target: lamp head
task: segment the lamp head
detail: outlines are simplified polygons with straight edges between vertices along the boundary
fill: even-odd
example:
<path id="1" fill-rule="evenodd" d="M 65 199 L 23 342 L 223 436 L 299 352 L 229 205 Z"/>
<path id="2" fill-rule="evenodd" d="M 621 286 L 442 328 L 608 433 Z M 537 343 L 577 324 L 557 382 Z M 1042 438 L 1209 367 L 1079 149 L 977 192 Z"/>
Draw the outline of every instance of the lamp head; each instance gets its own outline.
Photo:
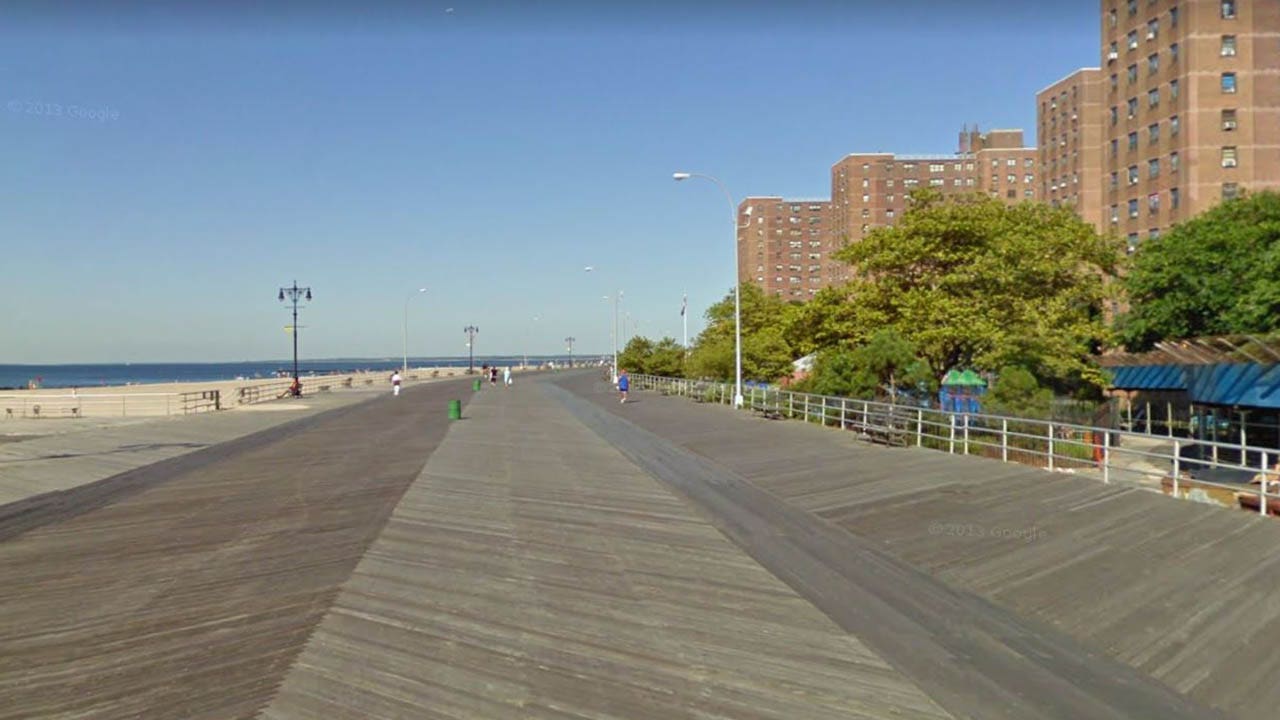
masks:
<path id="1" fill-rule="evenodd" d="M 283 289 L 282 288 L 279 292 L 278 299 L 280 301 L 284 301 L 285 298 Z"/>
<path id="2" fill-rule="evenodd" d="M 672 177 L 676 181 L 681 181 L 689 179 L 691 177 L 691 173 L 685 172 L 675 172 Z"/>

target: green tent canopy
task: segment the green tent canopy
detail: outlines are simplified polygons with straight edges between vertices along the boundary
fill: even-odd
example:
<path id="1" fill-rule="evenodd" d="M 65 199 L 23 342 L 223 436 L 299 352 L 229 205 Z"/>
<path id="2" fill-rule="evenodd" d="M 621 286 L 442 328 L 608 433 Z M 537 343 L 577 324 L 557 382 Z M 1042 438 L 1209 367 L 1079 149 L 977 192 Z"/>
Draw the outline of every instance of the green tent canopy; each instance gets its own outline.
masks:
<path id="1" fill-rule="evenodd" d="M 985 387 L 987 383 L 974 370 L 970 369 L 961 370 L 953 369 L 947 373 L 942 382 L 942 386 L 961 387 Z"/>

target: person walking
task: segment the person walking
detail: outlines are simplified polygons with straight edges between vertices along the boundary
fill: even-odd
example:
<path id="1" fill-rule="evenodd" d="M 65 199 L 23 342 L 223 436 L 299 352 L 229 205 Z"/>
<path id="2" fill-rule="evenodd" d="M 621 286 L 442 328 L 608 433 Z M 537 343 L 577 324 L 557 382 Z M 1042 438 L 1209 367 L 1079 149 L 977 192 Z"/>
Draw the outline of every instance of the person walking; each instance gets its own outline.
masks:
<path id="1" fill-rule="evenodd" d="M 621 369 L 619 372 L 618 381 L 618 389 L 621 396 L 620 403 L 626 404 L 629 387 L 629 377 L 625 369 Z"/>
<path id="2" fill-rule="evenodd" d="M 512 372 L 510 366 L 505 366 L 503 373 L 503 378 L 504 386 L 509 388 L 512 384 Z"/>
<path id="3" fill-rule="evenodd" d="M 397 396 L 400 394 L 402 378 L 398 370 L 392 373 L 390 380 L 393 387 L 393 396 Z"/>

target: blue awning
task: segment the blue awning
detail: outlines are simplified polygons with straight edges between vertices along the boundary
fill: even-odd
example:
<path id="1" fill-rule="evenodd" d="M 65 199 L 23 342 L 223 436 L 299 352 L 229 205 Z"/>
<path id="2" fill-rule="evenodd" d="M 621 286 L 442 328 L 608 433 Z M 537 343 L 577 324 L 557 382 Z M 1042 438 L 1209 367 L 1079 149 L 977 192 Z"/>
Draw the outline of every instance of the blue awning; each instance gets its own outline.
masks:
<path id="1" fill-rule="evenodd" d="M 1124 366 L 1113 368 L 1112 388 L 1130 390 L 1186 390 L 1187 385 L 1183 367 L 1175 365 L 1142 365 L 1138 366 Z"/>
<path id="2" fill-rule="evenodd" d="M 1220 363 L 1204 365 L 1159 365 L 1125 366 L 1112 368 L 1112 388 L 1126 390 L 1160 390 L 1171 391 L 1186 390 L 1189 401 L 1197 403 L 1270 409 L 1280 409 L 1280 365 L 1261 365 L 1254 363 Z"/>

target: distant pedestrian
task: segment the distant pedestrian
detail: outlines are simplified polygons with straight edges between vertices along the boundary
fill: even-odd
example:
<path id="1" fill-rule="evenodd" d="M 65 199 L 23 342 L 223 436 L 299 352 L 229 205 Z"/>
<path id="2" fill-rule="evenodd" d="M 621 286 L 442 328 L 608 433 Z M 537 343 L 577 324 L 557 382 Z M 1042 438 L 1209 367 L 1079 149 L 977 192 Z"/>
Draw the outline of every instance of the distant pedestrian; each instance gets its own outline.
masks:
<path id="1" fill-rule="evenodd" d="M 393 387 L 393 396 L 397 396 L 400 394 L 402 378 L 398 370 L 392 373 L 390 380 Z"/>
<path id="2" fill-rule="evenodd" d="M 495 365 L 489 369 L 489 379 L 491 385 L 496 385 L 498 378 L 498 369 Z"/>
<path id="3" fill-rule="evenodd" d="M 619 373 L 617 385 L 621 396 L 620 403 L 626 403 L 628 395 L 629 385 L 629 377 L 626 370 L 622 369 Z"/>
<path id="4" fill-rule="evenodd" d="M 503 376 L 504 386 L 509 387 L 512 385 L 512 372 L 510 366 L 504 368 Z"/>

